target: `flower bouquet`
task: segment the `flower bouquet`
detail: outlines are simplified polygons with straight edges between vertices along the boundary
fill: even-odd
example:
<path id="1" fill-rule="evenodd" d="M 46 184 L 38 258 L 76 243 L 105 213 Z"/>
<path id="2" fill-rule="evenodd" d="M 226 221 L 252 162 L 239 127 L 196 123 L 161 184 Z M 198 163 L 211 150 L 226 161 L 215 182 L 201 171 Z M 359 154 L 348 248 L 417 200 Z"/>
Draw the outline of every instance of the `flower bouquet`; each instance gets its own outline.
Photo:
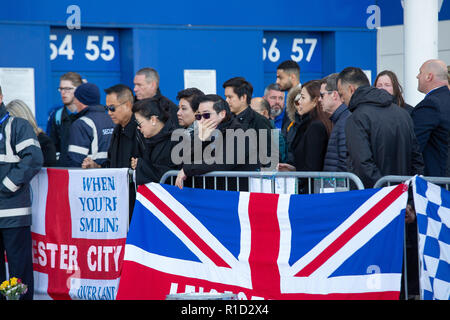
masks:
<path id="1" fill-rule="evenodd" d="M 7 299 L 8 300 L 19 300 L 20 296 L 26 293 L 27 291 L 27 285 L 22 283 L 21 279 L 19 279 L 15 277 L 14 277 L 9 280 L 10 281 L 7 280 L 0 284 L 0 293 L 4 295 Z"/>

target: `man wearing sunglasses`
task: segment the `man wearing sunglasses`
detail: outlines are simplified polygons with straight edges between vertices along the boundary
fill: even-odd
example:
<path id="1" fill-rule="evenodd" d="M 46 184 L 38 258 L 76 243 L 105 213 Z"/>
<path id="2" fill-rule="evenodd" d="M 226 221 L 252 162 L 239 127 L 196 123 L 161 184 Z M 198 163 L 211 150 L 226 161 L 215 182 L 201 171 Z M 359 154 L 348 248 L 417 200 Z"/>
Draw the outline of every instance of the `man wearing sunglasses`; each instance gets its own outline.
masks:
<path id="1" fill-rule="evenodd" d="M 108 151 L 108 158 L 102 165 L 98 164 L 88 156 L 83 161 L 82 168 L 130 168 L 130 164 L 131 158 L 139 158 L 138 143 L 138 136 L 140 133 L 137 129 L 137 123 L 132 110 L 134 99 L 133 93 L 128 86 L 122 84 L 118 84 L 104 90 L 106 94 L 106 104 L 105 108 L 108 114 L 115 126 Z M 129 191 L 129 215 L 130 221 L 132 215 L 136 194 L 134 184 L 131 180 Z"/>
<path id="2" fill-rule="evenodd" d="M 202 147 L 200 155 L 194 155 L 196 159 L 201 158 L 201 163 L 183 163 L 176 180 L 175 185 L 182 189 L 184 182 L 188 177 L 197 176 L 214 171 L 254 171 L 259 169 L 259 164 L 255 161 L 251 161 L 250 152 L 250 148 L 248 144 L 238 146 L 239 142 L 237 130 L 242 128 L 239 122 L 232 115 L 228 103 L 219 96 L 214 94 L 208 94 L 198 98 L 198 110 L 195 116 L 198 126 L 198 130 L 194 139 L 200 139 Z M 215 184 L 217 190 L 225 190 L 225 186 L 227 190 L 236 190 L 236 181 L 228 179 L 226 184 L 225 181 L 219 178 L 216 183 L 210 179 L 206 178 L 206 189 L 213 189 Z M 241 191 L 245 191 L 249 188 L 246 182 L 242 181 L 239 185 Z M 193 153 L 198 152 L 194 148 Z"/>

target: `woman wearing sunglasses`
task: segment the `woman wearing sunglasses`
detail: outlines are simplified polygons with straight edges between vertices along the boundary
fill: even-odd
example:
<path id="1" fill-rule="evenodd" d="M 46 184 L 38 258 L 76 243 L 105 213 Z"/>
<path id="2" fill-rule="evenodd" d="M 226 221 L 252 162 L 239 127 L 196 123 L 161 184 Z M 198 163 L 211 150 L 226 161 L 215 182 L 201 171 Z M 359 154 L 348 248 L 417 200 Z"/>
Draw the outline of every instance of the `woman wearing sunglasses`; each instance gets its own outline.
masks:
<path id="1" fill-rule="evenodd" d="M 138 129 L 142 134 L 144 139 L 140 141 L 139 146 L 141 158 L 131 158 L 131 165 L 132 169 L 136 170 L 136 183 L 139 185 L 151 182 L 159 182 L 164 173 L 170 170 L 176 169 L 171 160 L 171 150 L 173 146 L 171 139 L 171 134 L 174 129 L 172 121 L 169 121 L 169 106 L 166 101 L 156 98 L 150 98 L 137 101 L 133 106 L 133 110 L 136 120 Z"/>
<path id="2" fill-rule="evenodd" d="M 239 122 L 233 118 L 228 103 L 219 96 L 214 94 L 209 94 L 203 96 L 198 99 L 199 106 L 195 117 L 198 128 L 195 132 L 194 139 L 200 139 L 202 146 L 200 155 L 193 154 L 191 158 L 202 159 L 202 164 L 188 163 L 184 163 L 176 179 L 175 185 L 182 189 L 184 181 L 189 177 L 201 175 L 213 171 L 253 171 L 259 169 L 258 163 L 250 164 L 249 157 L 249 147 L 247 142 L 243 148 L 238 148 L 237 137 L 233 136 L 234 142 L 233 146 L 234 156 L 230 161 L 227 157 L 227 138 L 231 137 L 230 132 L 242 128 Z M 224 189 L 224 183 L 223 178 L 218 178 L 216 182 L 216 189 Z M 214 181 L 207 179 L 206 188 L 214 188 Z M 233 190 L 235 187 L 235 182 L 228 180 L 228 190 Z M 239 155 L 244 155 L 244 161 L 237 161 Z M 241 191 L 247 187 L 240 185 Z M 196 152 L 195 148 L 191 149 Z"/>

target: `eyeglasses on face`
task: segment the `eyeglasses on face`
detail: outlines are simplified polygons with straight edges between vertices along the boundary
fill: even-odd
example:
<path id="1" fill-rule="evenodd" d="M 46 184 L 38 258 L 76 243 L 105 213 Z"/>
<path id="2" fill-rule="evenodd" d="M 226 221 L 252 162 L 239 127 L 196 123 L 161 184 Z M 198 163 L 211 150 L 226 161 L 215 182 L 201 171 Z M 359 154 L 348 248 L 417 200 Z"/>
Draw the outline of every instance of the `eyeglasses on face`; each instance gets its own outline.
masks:
<path id="1" fill-rule="evenodd" d="M 321 98 L 322 98 L 326 95 L 324 94 L 330 94 L 334 91 L 327 91 L 325 92 L 321 92 L 319 93 Z"/>
<path id="2" fill-rule="evenodd" d="M 63 92 L 68 92 L 73 90 L 76 88 L 74 87 L 58 87 L 58 91 L 60 92 L 65 91 Z"/>
<path id="3" fill-rule="evenodd" d="M 141 128 L 142 127 L 142 123 L 143 121 L 140 122 L 136 119 L 135 121 L 137 125 L 138 128 Z"/>
<path id="4" fill-rule="evenodd" d="M 115 112 L 117 108 L 124 104 L 125 103 L 122 103 L 116 106 L 113 105 L 109 106 L 105 106 L 105 110 L 108 111 Z"/>
<path id="5" fill-rule="evenodd" d="M 198 121 L 202 119 L 202 117 L 205 119 L 209 119 L 211 115 L 210 113 L 202 113 L 204 114 L 197 113 L 199 114 L 195 114 L 195 119 Z"/>

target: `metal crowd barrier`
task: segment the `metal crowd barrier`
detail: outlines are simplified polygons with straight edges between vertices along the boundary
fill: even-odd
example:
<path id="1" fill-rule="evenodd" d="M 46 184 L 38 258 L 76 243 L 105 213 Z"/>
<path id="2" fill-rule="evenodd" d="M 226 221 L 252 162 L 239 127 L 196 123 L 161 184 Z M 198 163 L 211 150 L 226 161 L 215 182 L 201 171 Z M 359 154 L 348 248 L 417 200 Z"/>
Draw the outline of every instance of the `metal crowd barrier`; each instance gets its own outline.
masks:
<path id="1" fill-rule="evenodd" d="M 389 175 L 381 178 L 375 183 L 374 188 L 380 188 L 384 186 L 389 186 L 392 184 L 398 184 L 406 181 L 412 178 L 414 176 L 405 176 Z M 434 177 L 420 176 L 424 179 L 434 184 L 440 185 L 442 188 L 445 184 L 445 190 L 450 190 L 450 177 Z"/>
<path id="2" fill-rule="evenodd" d="M 191 184 L 185 184 L 186 187 L 198 187 L 199 183 L 203 189 L 207 188 L 207 178 L 213 178 L 213 188 L 217 190 L 217 178 L 225 178 L 225 186 L 224 190 L 229 190 L 229 179 L 236 179 L 236 182 L 232 182 L 236 184 L 236 191 L 242 190 L 242 186 L 250 187 L 250 191 L 258 192 L 277 193 L 297 193 L 296 186 L 299 179 L 307 179 L 308 193 L 321 193 L 347 191 L 353 189 L 364 190 L 364 186 L 361 181 L 355 174 L 347 172 L 300 172 L 244 171 L 215 171 L 199 176 L 194 177 L 198 180 L 191 179 Z M 173 185 L 179 172 L 178 170 L 172 170 L 165 173 L 160 180 L 160 183 L 170 184 Z"/>

